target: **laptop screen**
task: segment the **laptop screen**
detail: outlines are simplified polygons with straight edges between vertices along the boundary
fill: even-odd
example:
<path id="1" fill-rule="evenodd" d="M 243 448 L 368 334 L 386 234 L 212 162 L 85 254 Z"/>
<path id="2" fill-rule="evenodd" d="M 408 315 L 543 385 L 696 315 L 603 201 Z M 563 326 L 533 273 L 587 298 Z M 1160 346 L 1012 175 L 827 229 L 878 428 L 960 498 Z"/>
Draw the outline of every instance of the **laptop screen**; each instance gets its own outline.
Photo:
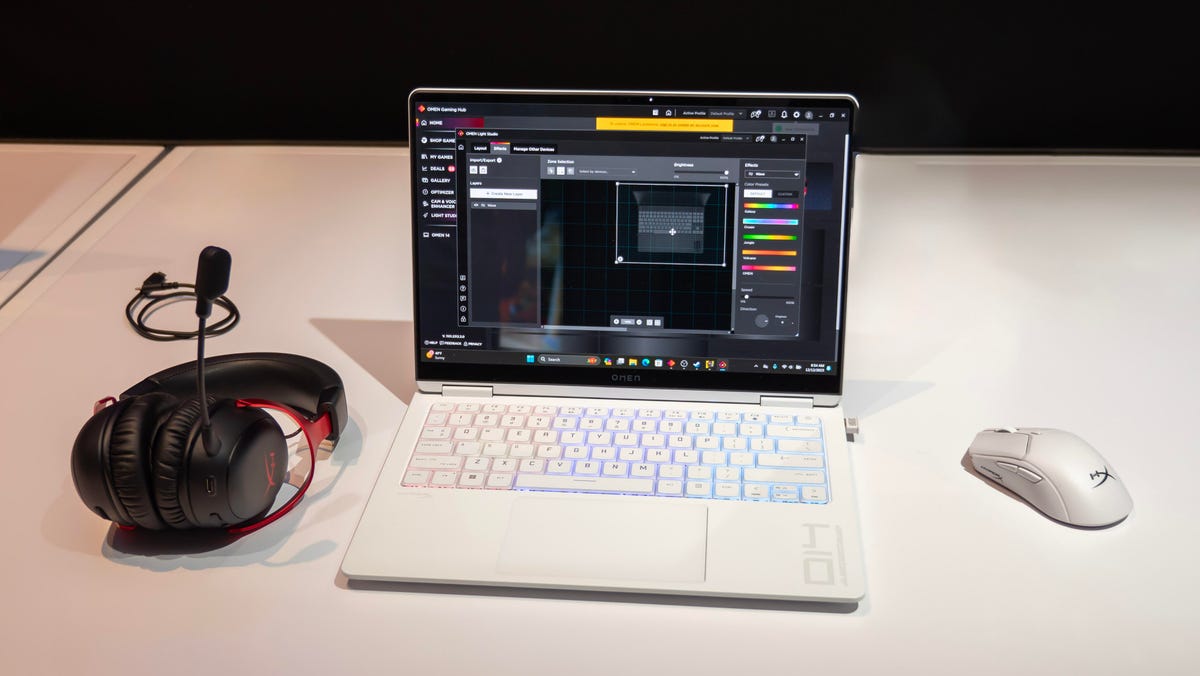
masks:
<path id="1" fill-rule="evenodd" d="M 839 394 L 841 390 L 846 254 L 855 100 L 845 95 L 467 91 L 423 89 L 410 95 L 417 380 L 605 385 Z"/>

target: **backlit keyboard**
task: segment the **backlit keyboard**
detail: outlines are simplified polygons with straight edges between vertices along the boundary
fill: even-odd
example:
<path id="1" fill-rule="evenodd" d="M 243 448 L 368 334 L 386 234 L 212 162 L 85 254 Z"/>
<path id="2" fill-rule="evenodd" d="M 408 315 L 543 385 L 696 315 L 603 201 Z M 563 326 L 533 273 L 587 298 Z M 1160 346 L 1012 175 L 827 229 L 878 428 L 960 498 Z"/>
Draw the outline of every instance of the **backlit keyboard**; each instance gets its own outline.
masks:
<path id="1" fill-rule="evenodd" d="M 685 408 L 586 407 L 466 402 L 438 402 L 431 407 L 401 484 L 409 487 L 576 492 L 794 503 L 827 503 L 830 494 L 820 419 L 805 413 L 747 412 Z"/>

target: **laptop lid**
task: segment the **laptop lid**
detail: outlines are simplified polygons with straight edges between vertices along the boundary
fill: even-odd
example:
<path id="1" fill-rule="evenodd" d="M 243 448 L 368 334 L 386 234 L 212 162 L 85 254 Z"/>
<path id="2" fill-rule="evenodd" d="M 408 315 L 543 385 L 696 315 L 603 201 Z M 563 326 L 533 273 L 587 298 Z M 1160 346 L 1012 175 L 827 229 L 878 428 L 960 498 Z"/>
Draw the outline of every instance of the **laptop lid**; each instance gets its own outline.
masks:
<path id="1" fill-rule="evenodd" d="M 604 92 L 417 89 L 409 96 L 417 380 L 423 383 L 503 383 L 538 386 L 622 386 L 710 392 L 841 395 L 847 248 L 853 165 L 852 131 L 858 104 L 850 95 L 662 92 Z"/>

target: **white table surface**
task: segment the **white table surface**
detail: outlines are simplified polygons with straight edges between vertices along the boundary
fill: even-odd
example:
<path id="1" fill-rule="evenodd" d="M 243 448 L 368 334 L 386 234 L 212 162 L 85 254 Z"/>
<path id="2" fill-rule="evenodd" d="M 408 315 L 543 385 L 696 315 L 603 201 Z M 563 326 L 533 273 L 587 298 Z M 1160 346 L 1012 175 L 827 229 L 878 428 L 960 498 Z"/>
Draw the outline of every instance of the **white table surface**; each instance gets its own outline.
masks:
<path id="1" fill-rule="evenodd" d="M 0 306 L 45 265 L 106 205 L 140 173 L 164 148 L 157 146 L 31 144 L 0 144 Z"/>
<path id="2" fill-rule="evenodd" d="M 851 247 L 845 409 L 862 420 L 863 436 L 852 448 L 861 506 L 868 585 L 866 601 L 835 613 L 813 605 L 423 587 L 351 588 L 337 569 L 411 393 L 407 157 L 403 149 L 258 148 L 176 149 L 0 312 L 0 405 L 8 481 L 0 499 L 8 530 L 0 568 L 0 659 L 21 673 L 356 673 L 469 674 L 1194 673 L 1191 640 L 1200 624 L 1200 581 L 1196 569 L 1198 444 L 1184 428 L 1198 403 L 1192 387 L 1200 375 L 1200 161 L 1184 159 L 861 157 Z M 335 455 L 319 464 L 313 490 L 295 514 L 215 552 L 181 541 L 155 550 L 114 531 L 84 508 L 73 491 L 68 462 L 72 440 L 97 397 L 116 393 L 156 369 L 193 358 L 194 343 L 157 344 L 140 339 L 124 324 L 123 308 L 137 282 L 156 269 L 189 280 L 200 248 L 211 243 L 227 247 L 235 258 L 230 293 L 244 313 L 241 327 L 209 344 L 211 353 L 272 349 L 307 354 L 335 366 L 347 384 L 351 423 Z M 1004 424 L 1063 427 L 1090 439 L 1126 480 L 1136 506 L 1128 521 L 1108 530 L 1075 530 L 1050 521 L 962 467 L 963 452 L 979 428 Z"/>

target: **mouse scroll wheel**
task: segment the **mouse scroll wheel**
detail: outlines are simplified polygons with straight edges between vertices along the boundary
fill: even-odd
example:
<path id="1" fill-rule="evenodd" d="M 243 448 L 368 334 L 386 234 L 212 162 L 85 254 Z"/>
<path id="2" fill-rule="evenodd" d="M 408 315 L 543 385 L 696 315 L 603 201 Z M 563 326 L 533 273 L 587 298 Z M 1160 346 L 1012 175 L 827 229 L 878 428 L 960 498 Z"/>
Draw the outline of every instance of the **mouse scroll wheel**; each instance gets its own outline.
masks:
<path id="1" fill-rule="evenodd" d="M 1017 433 L 1019 429 L 1012 427 L 1005 427 L 1001 428 L 997 428 L 993 430 L 994 432 L 1005 433 Z"/>

